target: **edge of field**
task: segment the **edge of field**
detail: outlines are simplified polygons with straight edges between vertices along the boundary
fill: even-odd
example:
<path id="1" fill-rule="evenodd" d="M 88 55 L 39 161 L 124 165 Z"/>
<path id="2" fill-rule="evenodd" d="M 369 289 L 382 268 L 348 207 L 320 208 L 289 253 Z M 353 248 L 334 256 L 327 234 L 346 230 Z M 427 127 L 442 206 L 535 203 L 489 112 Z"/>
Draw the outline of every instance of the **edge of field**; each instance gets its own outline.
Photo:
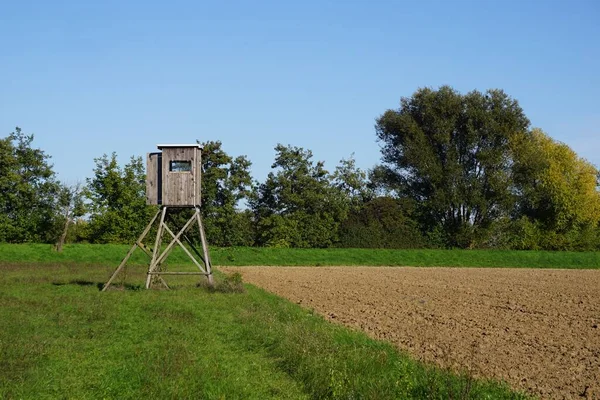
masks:
<path id="1" fill-rule="evenodd" d="M 528 268 L 593 269 L 600 269 L 600 252 L 539 251 L 436 249 L 345 249 L 339 248 L 317 249 L 238 247 L 221 248 L 210 248 L 212 263 L 219 266 L 380 266 L 459 267 Z M 131 246 L 119 244 L 67 244 L 61 253 L 54 251 L 53 246 L 48 244 L 5 244 L 0 244 L 0 262 L 23 262 L 46 263 L 67 262 L 89 264 L 101 264 L 118 265 Z M 182 249 L 175 248 L 167 261 L 172 264 L 192 265 Z M 148 258 L 142 251 L 136 250 L 128 263 L 135 265 L 143 265 L 148 263 Z"/>

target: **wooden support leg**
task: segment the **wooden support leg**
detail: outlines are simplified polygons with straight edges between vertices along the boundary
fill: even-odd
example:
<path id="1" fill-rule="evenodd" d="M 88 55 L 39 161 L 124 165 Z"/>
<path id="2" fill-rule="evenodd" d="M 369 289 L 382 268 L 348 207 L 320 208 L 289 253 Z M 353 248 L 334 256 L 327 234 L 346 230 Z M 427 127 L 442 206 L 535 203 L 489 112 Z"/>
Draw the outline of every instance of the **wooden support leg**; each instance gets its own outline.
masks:
<path id="1" fill-rule="evenodd" d="M 205 267 L 209 286 L 213 286 L 212 266 L 209 254 L 208 246 L 205 233 L 199 208 L 197 208 L 195 214 L 199 229 L 202 245 L 204 255 Z"/>
<path id="2" fill-rule="evenodd" d="M 121 263 L 101 290 L 105 291 L 124 267 L 134 251 L 136 247 L 140 247 L 151 259 L 146 278 L 146 290 L 152 286 L 153 282 L 162 284 L 168 289 L 167 282 L 160 276 L 163 272 L 167 274 L 201 274 L 207 277 L 209 285 L 213 286 L 212 267 L 208 246 L 201 216 L 200 209 L 196 207 L 195 212 L 181 229 L 175 234 L 167 225 L 165 219 L 168 217 L 167 212 L 168 207 L 164 206 L 154 216 L 143 232 L 124 258 Z M 170 272 L 162 271 L 161 266 L 176 245 L 179 245 L 200 271 L 195 273 L 189 272 Z M 198 226 L 202 247 L 202 254 L 194 247 L 192 242 L 184 235 L 195 221 Z M 157 219 L 160 213 L 160 218 L 153 249 L 149 249 L 143 242 L 144 239 Z M 170 235 L 172 239 L 163 252 L 161 250 L 161 244 L 165 231 Z M 182 242 L 182 238 L 189 242 L 192 249 L 196 254 L 196 258 Z M 201 264 L 198 260 L 199 258 L 205 266 Z"/>
<path id="3" fill-rule="evenodd" d="M 159 226 L 157 232 L 157 236 L 156 236 L 152 259 L 149 266 L 148 272 L 153 272 L 159 264 L 157 260 L 160 253 L 160 248 L 162 239 L 164 222 L 167 210 L 167 207 L 162 207 L 162 211 Z M 147 274 L 146 285 L 146 289 L 150 288 L 152 277 L 150 274 Z"/>
<path id="4" fill-rule="evenodd" d="M 150 231 L 151 227 L 157 218 L 160 212 L 160 209 L 154 216 L 150 222 L 146 227 L 134 245 L 132 246 L 127 254 L 113 274 L 111 276 L 107 283 L 103 287 L 102 291 L 106 291 L 112 282 L 118 274 L 126 264 L 126 263 L 133 253 L 135 249 L 142 241 L 148 233 Z"/>
<path id="5" fill-rule="evenodd" d="M 169 290 L 170 288 L 167 283 L 160 275 L 156 275 L 156 278 L 162 283 L 165 288 Z"/>

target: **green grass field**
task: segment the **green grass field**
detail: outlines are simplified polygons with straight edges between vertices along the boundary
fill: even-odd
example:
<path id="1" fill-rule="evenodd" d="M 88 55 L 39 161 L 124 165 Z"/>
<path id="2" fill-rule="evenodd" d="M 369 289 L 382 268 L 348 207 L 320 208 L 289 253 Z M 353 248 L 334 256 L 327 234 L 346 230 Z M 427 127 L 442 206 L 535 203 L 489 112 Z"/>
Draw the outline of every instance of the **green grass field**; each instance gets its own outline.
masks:
<path id="1" fill-rule="evenodd" d="M 404 250 L 368 249 L 296 249 L 274 248 L 211 248 L 211 256 L 214 265 L 227 266 L 261 265 L 290 266 L 362 265 L 367 266 L 415 266 L 486 267 L 549 268 L 600 268 L 600 252 L 564 252 L 530 251 L 474 250 L 436 250 L 426 249 Z M 82 244 L 66 245 L 63 253 L 54 252 L 51 245 L 37 244 L 0 244 L 0 262 L 36 262 L 52 263 L 71 262 L 87 264 L 97 264 L 118 265 L 131 246 L 125 245 L 98 245 Z M 168 259 L 170 264 L 192 264 L 181 250 L 175 249 Z M 129 263 L 133 264 L 144 264 L 148 262 L 147 256 L 138 248 Z"/>
<path id="2" fill-rule="evenodd" d="M 524 397 L 497 383 L 473 380 L 468 374 L 453 374 L 416 362 L 388 344 L 370 339 L 364 334 L 329 323 L 313 312 L 249 285 L 244 293 L 212 292 L 183 278 L 175 286 L 177 290 L 115 290 L 100 293 L 99 288 L 114 268 L 114 259 L 97 265 L 53 262 L 33 263 L 28 258 L 27 263 L 0 262 L 0 399 L 102 398 L 113 399 L 153 398 L 234 399 L 361 399 L 503 399 Z M 133 268 L 131 280 L 143 282 L 143 268 Z M 217 280 L 223 281 L 224 277 L 217 273 Z"/>
<path id="3" fill-rule="evenodd" d="M 474 380 L 467 373 L 445 371 L 419 363 L 388 344 L 370 339 L 364 334 L 329 323 L 311 311 L 249 285 L 244 293 L 213 292 L 195 285 L 197 279 L 186 277 L 169 277 L 168 282 L 176 290 L 138 290 L 144 282 L 146 255 L 137 250 L 125 277 L 115 283 L 127 283 L 130 289 L 101 293 L 99 289 L 128 250 L 126 245 L 68 245 L 63 253 L 55 253 L 50 245 L 29 244 L 17 245 L 0 244 L 0 372 L 0 398 L 12 399 L 75 398 L 233 398 L 282 398 L 459 399 L 466 398 L 481 399 L 524 398 L 501 384 Z M 600 255 L 592 253 L 438 250 L 292 249 L 247 248 L 215 248 L 210 251 L 215 265 L 305 265 L 309 266 L 354 265 L 572 268 L 600 268 Z M 181 251 L 174 251 L 168 262 L 170 267 L 194 268 Z M 227 279 L 217 272 L 217 281 Z"/>

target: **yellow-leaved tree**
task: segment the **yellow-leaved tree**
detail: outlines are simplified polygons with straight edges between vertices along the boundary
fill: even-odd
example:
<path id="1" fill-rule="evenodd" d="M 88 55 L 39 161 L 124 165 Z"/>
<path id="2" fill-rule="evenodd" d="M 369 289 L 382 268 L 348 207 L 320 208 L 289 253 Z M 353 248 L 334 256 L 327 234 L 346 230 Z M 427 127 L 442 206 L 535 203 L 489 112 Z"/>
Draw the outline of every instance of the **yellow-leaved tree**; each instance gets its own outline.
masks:
<path id="1" fill-rule="evenodd" d="M 598 190 L 599 171 L 594 165 L 579 156 L 567 145 L 552 139 L 540 129 L 533 129 L 530 133 L 515 136 L 512 143 L 514 161 L 513 168 L 513 177 L 517 199 L 516 216 L 521 218 L 522 223 L 536 226 L 538 246 L 526 245 L 520 247 L 556 248 L 560 249 L 578 247 L 589 247 L 590 243 L 583 245 L 582 241 L 597 241 L 597 230 L 600 219 L 600 194 Z"/>

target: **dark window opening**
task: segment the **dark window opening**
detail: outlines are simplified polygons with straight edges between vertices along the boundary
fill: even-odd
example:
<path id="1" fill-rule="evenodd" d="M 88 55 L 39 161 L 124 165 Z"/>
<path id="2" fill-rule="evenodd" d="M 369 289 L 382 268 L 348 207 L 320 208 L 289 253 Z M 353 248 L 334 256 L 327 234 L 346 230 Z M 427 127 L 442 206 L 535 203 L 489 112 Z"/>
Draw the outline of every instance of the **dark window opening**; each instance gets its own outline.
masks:
<path id="1" fill-rule="evenodd" d="M 190 172 L 192 169 L 192 165 L 191 161 L 186 161 L 176 160 L 174 161 L 170 161 L 169 170 L 171 172 Z"/>

